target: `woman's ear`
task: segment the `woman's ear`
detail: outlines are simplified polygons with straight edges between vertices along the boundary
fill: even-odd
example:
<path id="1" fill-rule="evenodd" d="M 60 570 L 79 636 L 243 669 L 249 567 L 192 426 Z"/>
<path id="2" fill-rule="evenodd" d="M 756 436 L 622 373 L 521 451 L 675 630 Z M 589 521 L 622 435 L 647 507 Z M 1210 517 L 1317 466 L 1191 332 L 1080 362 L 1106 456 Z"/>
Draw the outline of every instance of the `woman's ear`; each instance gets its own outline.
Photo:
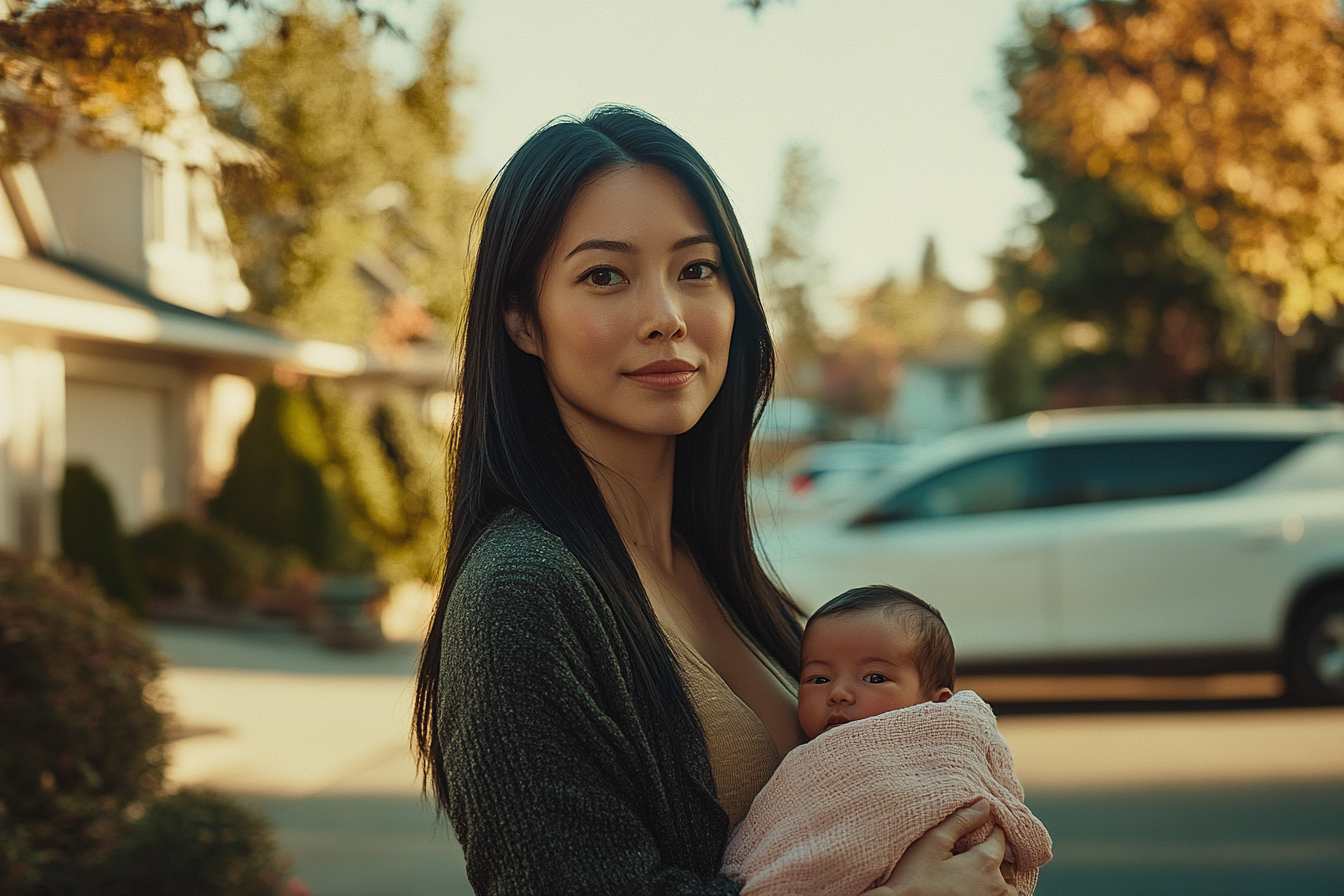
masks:
<path id="1" fill-rule="evenodd" d="M 540 344 L 536 335 L 534 323 L 524 315 L 520 309 L 512 308 L 504 311 L 504 321 L 507 332 L 514 343 L 524 352 L 541 358 Z"/>

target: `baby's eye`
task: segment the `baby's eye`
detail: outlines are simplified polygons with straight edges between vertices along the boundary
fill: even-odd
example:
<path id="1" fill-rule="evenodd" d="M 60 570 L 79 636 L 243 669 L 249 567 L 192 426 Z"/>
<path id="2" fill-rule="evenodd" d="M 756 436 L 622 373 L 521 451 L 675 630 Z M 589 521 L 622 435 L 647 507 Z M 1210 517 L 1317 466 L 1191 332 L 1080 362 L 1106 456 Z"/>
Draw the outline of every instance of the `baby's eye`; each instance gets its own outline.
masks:
<path id="1" fill-rule="evenodd" d="M 587 272 L 582 278 L 599 287 L 604 287 L 628 283 L 627 279 L 617 270 L 605 267 L 600 267 Z"/>
<path id="2" fill-rule="evenodd" d="M 703 261 L 699 261 L 691 264 L 682 269 L 680 279 L 689 280 L 695 280 L 708 279 L 716 275 L 719 271 L 719 267 L 711 262 Z"/>
<path id="3" fill-rule="evenodd" d="M 824 684 L 829 682 L 829 677 L 817 675 L 803 680 L 803 684 Z"/>
<path id="4" fill-rule="evenodd" d="M 889 679 L 881 673 L 871 673 L 863 677 L 863 681 L 874 684 L 878 684 L 886 682 Z"/>

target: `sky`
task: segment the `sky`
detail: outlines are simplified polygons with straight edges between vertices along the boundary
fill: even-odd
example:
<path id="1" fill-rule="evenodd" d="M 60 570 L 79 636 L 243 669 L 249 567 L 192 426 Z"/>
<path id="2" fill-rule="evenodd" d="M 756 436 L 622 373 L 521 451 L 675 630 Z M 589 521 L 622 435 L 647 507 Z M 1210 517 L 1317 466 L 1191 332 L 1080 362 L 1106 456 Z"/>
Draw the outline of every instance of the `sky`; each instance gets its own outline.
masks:
<path id="1" fill-rule="evenodd" d="M 455 0 L 461 14 L 454 52 L 475 80 L 456 97 L 469 134 L 460 167 L 466 176 L 492 176 L 531 132 L 559 114 L 580 115 L 605 102 L 634 104 L 661 118 L 695 145 L 724 180 L 755 256 L 764 254 L 778 194 L 783 152 L 791 141 L 814 144 L 832 185 L 817 244 L 829 271 L 817 294 L 841 300 L 892 273 L 905 280 L 915 277 L 926 234 L 936 237 L 944 272 L 953 283 L 970 290 L 989 284 L 989 257 L 1011 239 L 1021 239 L 1021 223 L 1041 193 L 1018 175 L 1022 158 L 1007 136 L 1009 99 L 1000 76 L 998 47 L 1018 34 L 1018 0 L 776 0 L 756 15 L 729 0 Z M 433 7 L 426 0 L 387 0 L 386 11 L 416 38 Z M 413 59 L 406 46 L 384 40 L 376 57 L 384 67 L 405 78 Z"/>

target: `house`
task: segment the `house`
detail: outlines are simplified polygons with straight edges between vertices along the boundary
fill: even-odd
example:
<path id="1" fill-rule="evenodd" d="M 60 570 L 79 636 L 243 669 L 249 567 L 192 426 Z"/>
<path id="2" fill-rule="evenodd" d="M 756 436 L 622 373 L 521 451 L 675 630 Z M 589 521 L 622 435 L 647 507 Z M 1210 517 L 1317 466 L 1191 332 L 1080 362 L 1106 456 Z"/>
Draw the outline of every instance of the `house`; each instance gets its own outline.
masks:
<path id="1" fill-rule="evenodd" d="M 32 554 L 53 555 L 57 549 L 56 499 L 66 463 L 89 462 L 110 486 L 124 529 L 135 530 L 165 513 L 196 516 L 231 465 L 235 436 L 251 414 L 255 381 L 282 365 L 302 373 L 343 377 L 368 367 L 368 352 L 354 347 L 294 339 L 237 317 L 251 301 L 233 257 L 215 189 L 225 166 L 265 164 L 258 152 L 212 129 L 201 110 L 185 67 L 171 59 L 161 69 L 165 98 L 174 115 L 160 134 L 130 134 L 118 148 L 93 150 L 65 137 L 48 157 L 0 171 L 0 544 Z"/>

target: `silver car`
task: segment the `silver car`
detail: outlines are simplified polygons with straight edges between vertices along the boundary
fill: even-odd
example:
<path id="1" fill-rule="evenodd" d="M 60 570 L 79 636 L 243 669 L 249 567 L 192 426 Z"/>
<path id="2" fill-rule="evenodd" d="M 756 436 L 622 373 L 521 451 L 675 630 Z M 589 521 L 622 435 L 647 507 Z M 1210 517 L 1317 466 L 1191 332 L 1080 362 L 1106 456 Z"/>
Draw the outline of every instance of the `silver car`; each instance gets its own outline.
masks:
<path id="1" fill-rule="evenodd" d="M 892 471 L 828 518 L 768 528 L 761 533 L 761 550 L 789 591 L 810 611 L 847 588 L 884 581 L 911 590 L 941 609 L 953 633 L 961 669 L 1058 664 L 1137 670 L 1281 669 L 1296 697 L 1314 701 L 1344 700 L 1344 407 L 1313 409 L 1201 406 L 1045 412 L 965 430 L 915 450 Z"/>

